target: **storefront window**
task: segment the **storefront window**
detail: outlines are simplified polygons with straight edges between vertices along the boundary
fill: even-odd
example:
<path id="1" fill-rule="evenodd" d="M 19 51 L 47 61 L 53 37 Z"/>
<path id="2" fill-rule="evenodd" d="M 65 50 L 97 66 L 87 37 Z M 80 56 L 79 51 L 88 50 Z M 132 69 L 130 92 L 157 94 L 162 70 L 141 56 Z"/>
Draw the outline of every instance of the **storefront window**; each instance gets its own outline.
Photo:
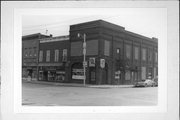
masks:
<path id="1" fill-rule="evenodd" d="M 72 79 L 84 79 L 84 74 L 83 69 L 73 69 L 72 72 Z"/>
<path id="2" fill-rule="evenodd" d="M 48 71 L 48 81 L 55 81 L 55 71 Z"/>
<path id="3" fill-rule="evenodd" d="M 56 81 L 59 82 L 64 82 L 65 78 L 65 71 L 56 71 Z"/>

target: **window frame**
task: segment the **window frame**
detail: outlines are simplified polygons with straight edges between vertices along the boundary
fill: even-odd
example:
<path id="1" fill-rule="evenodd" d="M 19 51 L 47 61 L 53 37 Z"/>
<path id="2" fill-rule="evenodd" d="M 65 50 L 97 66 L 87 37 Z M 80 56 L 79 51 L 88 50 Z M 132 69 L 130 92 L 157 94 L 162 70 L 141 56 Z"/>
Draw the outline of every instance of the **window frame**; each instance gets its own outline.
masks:
<path id="1" fill-rule="evenodd" d="M 50 50 L 46 50 L 46 62 L 50 62 Z"/>
<path id="2" fill-rule="evenodd" d="M 40 50 L 39 53 L 39 62 L 42 62 L 43 60 L 43 50 Z"/>
<path id="3" fill-rule="evenodd" d="M 59 61 L 59 49 L 55 49 L 54 52 L 54 61 L 57 62 Z"/>

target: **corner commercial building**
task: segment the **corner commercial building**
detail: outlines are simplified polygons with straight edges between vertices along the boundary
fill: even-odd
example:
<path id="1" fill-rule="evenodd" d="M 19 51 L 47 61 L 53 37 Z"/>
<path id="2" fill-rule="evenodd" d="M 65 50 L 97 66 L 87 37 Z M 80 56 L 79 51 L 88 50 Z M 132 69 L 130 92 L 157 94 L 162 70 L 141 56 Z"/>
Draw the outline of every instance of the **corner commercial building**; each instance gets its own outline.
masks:
<path id="1" fill-rule="evenodd" d="M 157 58 L 158 48 L 158 42 L 157 38 L 149 38 L 130 32 L 125 30 L 125 28 L 102 20 L 95 21 L 84 23 L 73 25 L 70 26 L 70 39 L 71 53 L 70 60 L 71 62 L 70 73 L 73 73 L 73 69 L 82 69 L 82 63 L 83 59 L 82 55 L 82 39 L 79 39 L 77 36 L 78 33 L 85 33 L 87 37 L 87 55 L 86 60 L 89 63 L 86 70 L 87 71 L 86 78 L 86 83 L 95 84 L 131 84 L 135 81 L 145 79 L 148 77 L 155 78 L 158 74 L 158 62 Z M 105 62 L 104 68 L 100 67 L 101 62 Z M 94 59 L 95 65 L 91 65 L 91 60 Z M 77 80 L 70 79 L 72 82 Z"/>

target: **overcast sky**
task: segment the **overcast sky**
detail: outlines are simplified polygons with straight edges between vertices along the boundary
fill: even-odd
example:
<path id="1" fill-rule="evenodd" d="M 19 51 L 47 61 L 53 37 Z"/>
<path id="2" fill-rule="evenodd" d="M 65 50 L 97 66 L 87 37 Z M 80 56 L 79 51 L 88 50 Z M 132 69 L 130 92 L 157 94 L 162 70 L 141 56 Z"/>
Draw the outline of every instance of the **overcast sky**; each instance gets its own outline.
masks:
<path id="1" fill-rule="evenodd" d="M 51 34 L 54 36 L 69 35 L 69 26 L 75 24 L 80 23 L 101 19 L 121 26 L 125 27 L 126 30 L 140 34 L 151 38 L 152 37 L 156 37 L 163 40 L 166 37 L 167 23 L 166 9 L 160 8 L 102 8 L 82 8 L 76 9 L 78 8 L 66 9 L 68 8 L 64 9 L 60 9 L 57 14 L 51 13 L 51 11 L 47 11 L 47 14 L 36 14 L 36 13 L 24 15 L 22 18 L 22 34 L 25 35 L 36 33 L 39 33 L 46 34 L 46 30 L 48 30 L 47 35 Z"/>

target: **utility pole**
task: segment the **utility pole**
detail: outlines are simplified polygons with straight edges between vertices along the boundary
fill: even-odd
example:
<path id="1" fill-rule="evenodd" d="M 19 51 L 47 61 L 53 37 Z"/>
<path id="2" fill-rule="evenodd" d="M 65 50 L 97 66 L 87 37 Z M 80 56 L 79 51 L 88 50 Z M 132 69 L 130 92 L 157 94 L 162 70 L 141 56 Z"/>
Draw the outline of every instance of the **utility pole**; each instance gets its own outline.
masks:
<path id="1" fill-rule="evenodd" d="M 83 39 L 83 65 L 84 77 L 84 81 L 83 82 L 85 87 L 86 77 L 86 64 L 87 66 L 86 59 L 86 34 L 84 33 L 83 35 L 79 33 L 78 32 L 78 37 L 84 38 Z"/>

